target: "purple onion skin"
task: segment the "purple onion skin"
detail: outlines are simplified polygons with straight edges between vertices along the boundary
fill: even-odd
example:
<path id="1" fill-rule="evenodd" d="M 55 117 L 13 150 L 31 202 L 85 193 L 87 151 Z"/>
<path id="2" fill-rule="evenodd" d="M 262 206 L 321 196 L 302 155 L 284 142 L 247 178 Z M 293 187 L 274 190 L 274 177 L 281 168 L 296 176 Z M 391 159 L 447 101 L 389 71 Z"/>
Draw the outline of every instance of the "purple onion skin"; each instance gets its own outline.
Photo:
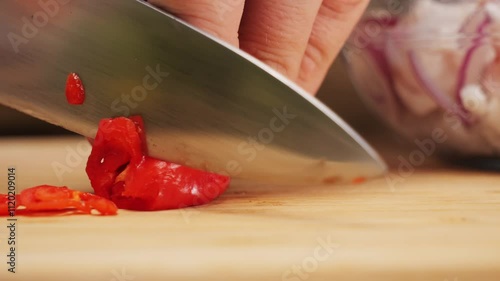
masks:
<path id="1" fill-rule="evenodd" d="M 490 25 L 492 21 L 491 17 L 486 13 L 485 18 L 480 24 L 475 31 L 480 35 L 473 40 L 472 44 L 466 52 L 464 59 L 459 69 L 458 73 L 456 90 L 455 95 L 456 100 L 459 106 L 465 111 L 462 99 L 461 98 L 460 93 L 465 84 L 467 77 L 467 71 L 473 57 L 474 53 L 478 50 L 481 45 L 481 43 L 486 36 L 485 31 Z M 476 13 L 483 12 L 481 10 Z M 462 29 L 466 29 L 463 26 Z"/>
<path id="2" fill-rule="evenodd" d="M 480 35 L 473 40 L 471 45 L 467 50 L 457 75 L 457 85 L 455 95 L 455 102 L 451 99 L 437 87 L 430 77 L 427 77 L 425 69 L 421 64 L 416 53 L 412 50 L 408 52 L 408 55 L 411 67 L 416 79 L 429 95 L 442 108 L 458 116 L 464 126 L 470 126 L 472 121 L 469 113 L 465 109 L 460 94 L 461 90 L 464 86 L 467 79 L 467 72 L 476 51 L 481 47 L 481 43 L 486 36 L 485 31 L 492 22 L 492 18 L 485 11 L 483 7 L 474 12 L 477 14 L 471 16 L 477 16 L 481 13 L 485 13 L 485 19 L 476 27 L 476 33 Z M 387 56 L 385 47 L 386 41 L 382 40 L 375 42 L 371 39 L 365 47 L 370 56 L 378 67 L 383 77 L 390 86 L 391 91 L 399 105 L 404 106 L 395 89 L 390 66 Z M 397 26 L 398 22 L 398 18 L 393 17 L 388 20 L 383 22 L 375 18 L 364 19 L 360 24 L 361 27 L 374 23 L 388 29 Z M 469 17 L 459 31 L 465 31 L 472 22 Z"/>
<path id="3" fill-rule="evenodd" d="M 411 50 L 408 54 L 409 59 L 411 67 L 416 79 L 429 95 L 439 106 L 448 111 L 458 116 L 463 123 L 467 125 L 469 118 L 466 112 L 459 107 L 454 104 L 453 100 L 440 90 L 426 73 L 425 68 L 421 64 L 419 60 L 415 51 Z"/>

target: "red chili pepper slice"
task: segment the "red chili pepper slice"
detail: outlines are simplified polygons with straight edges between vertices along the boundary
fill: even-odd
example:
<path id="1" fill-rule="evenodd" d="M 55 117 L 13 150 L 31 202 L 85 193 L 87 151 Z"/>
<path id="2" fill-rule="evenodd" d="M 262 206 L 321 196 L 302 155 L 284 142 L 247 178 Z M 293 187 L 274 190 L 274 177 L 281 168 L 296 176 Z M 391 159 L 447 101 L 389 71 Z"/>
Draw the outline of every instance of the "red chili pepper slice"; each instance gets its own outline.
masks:
<path id="1" fill-rule="evenodd" d="M 356 177 L 358 178 L 354 178 L 352 181 L 353 184 L 360 184 L 365 182 L 368 180 L 364 177 Z"/>
<path id="2" fill-rule="evenodd" d="M 96 194 L 109 199 L 116 203 L 119 208 L 145 211 L 173 209 L 204 204 L 208 203 L 216 198 L 226 190 L 230 182 L 229 177 L 199 170 L 152 158 L 146 155 L 146 146 L 144 128 L 141 117 L 134 116 L 129 119 L 124 117 L 112 119 L 105 119 L 100 122 L 98 131 L 94 141 L 92 151 L 87 163 L 86 171 Z"/>
<path id="3" fill-rule="evenodd" d="M 83 84 L 79 76 L 75 73 L 70 73 L 67 79 L 66 87 L 66 91 L 65 92 L 68 103 L 75 105 L 80 105 L 84 103 L 85 99 L 85 92 Z"/>
<path id="4" fill-rule="evenodd" d="M 41 185 L 23 190 L 20 194 L 16 195 L 16 208 L 15 215 L 29 215 L 39 212 L 66 211 L 70 211 L 74 213 L 91 214 L 93 209 L 102 215 L 117 215 L 117 206 L 109 200 L 90 193 L 83 192 L 72 190 L 66 187 L 60 187 L 45 185 Z M 0 216 L 5 216 L 9 215 L 8 210 L 8 197 L 5 195 L 0 195 Z"/>

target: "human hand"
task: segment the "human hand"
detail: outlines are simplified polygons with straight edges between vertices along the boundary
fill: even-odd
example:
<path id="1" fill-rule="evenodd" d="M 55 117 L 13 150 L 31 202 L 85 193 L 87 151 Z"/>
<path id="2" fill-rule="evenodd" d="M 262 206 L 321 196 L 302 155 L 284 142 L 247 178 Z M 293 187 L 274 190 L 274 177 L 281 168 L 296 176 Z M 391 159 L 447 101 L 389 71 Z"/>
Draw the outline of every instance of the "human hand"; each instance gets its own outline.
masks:
<path id="1" fill-rule="evenodd" d="M 312 94 L 316 93 L 325 77 L 327 72 L 370 0 L 214 0 L 149 0 L 149 2 L 171 13 L 201 29 L 218 37 L 242 49 L 290 78 Z"/>

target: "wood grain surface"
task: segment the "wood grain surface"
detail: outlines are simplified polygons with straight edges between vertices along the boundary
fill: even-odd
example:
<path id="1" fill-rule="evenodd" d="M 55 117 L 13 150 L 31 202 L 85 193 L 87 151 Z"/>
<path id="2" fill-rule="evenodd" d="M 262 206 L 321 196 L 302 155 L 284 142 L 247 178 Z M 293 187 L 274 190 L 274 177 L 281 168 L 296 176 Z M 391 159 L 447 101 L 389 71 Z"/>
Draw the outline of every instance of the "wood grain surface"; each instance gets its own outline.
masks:
<path id="1" fill-rule="evenodd" d="M 363 184 L 295 187 L 235 184 L 219 199 L 212 204 L 195 208 L 150 213 L 122 211 L 115 217 L 81 216 L 17 218 L 17 262 L 15 275 L 7 271 L 7 218 L 0 218 L 0 280 L 86 280 L 109 281 L 176 280 L 391 280 L 461 281 L 500 280 L 500 175 L 425 165 L 411 173 L 399 174 L 395 170 L 391 176 L 399 176 L 400 181 L 391 186 L 385 178 L 371 180 Z M 0 139 L 0 192 L 5 193 L 7 166 L 16 166 L 18 190 L 37 184 L 67 185 L 76 189 L 91 191 L 84 169 L 89 146 L 80 138 L 46 138 Z"/>

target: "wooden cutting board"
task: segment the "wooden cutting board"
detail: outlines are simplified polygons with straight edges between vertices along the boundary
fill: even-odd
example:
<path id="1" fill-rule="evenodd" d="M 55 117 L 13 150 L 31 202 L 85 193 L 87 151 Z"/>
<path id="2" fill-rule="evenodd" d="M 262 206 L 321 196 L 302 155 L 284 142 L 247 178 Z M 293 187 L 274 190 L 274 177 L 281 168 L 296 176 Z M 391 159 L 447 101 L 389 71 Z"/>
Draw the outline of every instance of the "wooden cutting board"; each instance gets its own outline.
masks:
<path id="1" fill-rule="evenodd" d="M 16 274 L 7 271 L 7 218 L 0 218 L 0 280 L 85 280 L 108 281 L 179 280 L 396 280 L 458 281 L 500 280 L 500 176 L 496 174 L 432 167 L 401 175 L 401 180 L 391 187 L 384 177 L 361 184 L 299 187 L 234 184 L 220 199 L 209 205 L 190 209 L 148 213 L 121 211 L 117 217 L 79 216 L 29 218 L 19 216 L 16 226 Z M 0 190 L 6 192 L 7 166 L 16 166 L 18 189 L 40 184 L 68 185 L 73 188 L 91 191 L 84 169 L 89 146 L 80 137 L 36 139 L 0 139 Z"/>

